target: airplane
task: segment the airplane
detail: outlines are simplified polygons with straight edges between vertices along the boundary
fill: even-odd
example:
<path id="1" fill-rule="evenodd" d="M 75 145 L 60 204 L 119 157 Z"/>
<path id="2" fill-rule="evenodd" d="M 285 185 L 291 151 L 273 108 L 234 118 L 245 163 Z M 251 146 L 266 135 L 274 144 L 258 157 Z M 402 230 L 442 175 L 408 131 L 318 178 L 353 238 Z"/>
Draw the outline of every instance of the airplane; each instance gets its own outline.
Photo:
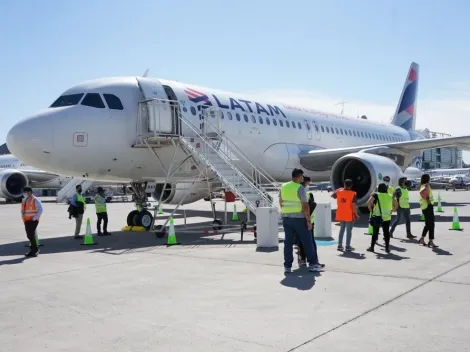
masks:
<path id="1" fill-rule="evenodd" d="M 225 176 L 225 169 L 235 170 L 248 185 L 258 188 L 260 197 L 264 197 L 262 184 L 248 178 L 255 165 L 261 175 L 277 182 L 290 181 L 293 168 L 301 168 L 314 181 L 330 181 L 334 190 L 342 186 L 346 178 L 352 179 L 361 211 L 367 212 L 365 203 L 385 175 L 389 176 L 393 187 L 412 161 L 428 148 L 451 146 L 468 149 L 470 136 L 448 137 L 427 139 L 415 130 L 419 64 L 412 62 L 408 71 L 399 101 L 391 125 L 370 121 L 365 118 L 353 118 L 275 101 L 266 101 L 240 94 L 221 91 L 175 81 L 138 76 L 104 78 L 83 82 L 63 92 L 50 106 L 20 121 L 7 134 L 7 145 L 12 152 L 31 165 L 40 166 L 54 172 L 99 180 L 131 183 L 137 194 L 136 202 L 142 208 L 130 212 L 127 221 L 128 225 L 147 224 L 152 215 L 145 207 L 145 189 L 147 182 L 156 182 L 155 195 L 165 204 L 189 204 L 209 195 L 211 184 L 222 182 L 242 198 L 246 206 L 254 207 L 249 197 Z M 216 134 L 228 150 L 242 157 L 236 158 L 216 152 L 230 166 L 223 168 L 216 167 L 211 155 L 203 155 L 211 137 L 206 134 L 208 126 L 218 126 Z M 204 163 L 212 165 L 201 179 L 201 167 Z M 272 206 L 278 205 L 271 199 Z"/>
<path id="2" fill-rule="evenodd" d="M 66 185 L 71 179 L 71 177 L 65 176 L 61 176 L 57 174 L 36 169 L 21 161 L 13 155 L 0 155 L 0 198 L 4 198 L 8 202 L 22 200 L 23 188 L 28 185 L 36 189 L 59 189 Z"/>

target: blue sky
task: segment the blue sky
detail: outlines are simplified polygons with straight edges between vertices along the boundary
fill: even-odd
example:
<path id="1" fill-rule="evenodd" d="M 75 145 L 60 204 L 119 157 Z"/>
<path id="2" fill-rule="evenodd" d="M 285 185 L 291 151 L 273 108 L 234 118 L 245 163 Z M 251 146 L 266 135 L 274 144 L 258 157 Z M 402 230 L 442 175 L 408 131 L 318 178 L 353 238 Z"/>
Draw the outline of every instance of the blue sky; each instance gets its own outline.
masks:
<path id="1" fill-rule="evenodd" d="M 410 62 L 415 61 L 421 64 L 417 126 L 457 135 L 470 134 L 470 125 L 461 124 L 470 114 L 470 84 L 469 23 L 470 2 L 454 0 L 444 2 L 432 0 L 426 1 L 346 1 L 233 1 L 132 1 L 84 0 L 77 2 L 52 0 L 40 1 L 19 1 L 4 2 L 0 15 L 0 76 L 2 83 L 0 87 L 0 142 L 4 141 L 9 128 L 19 119 L 52 103 L 65 89 L 82 81 L 105 76 L 140 75 L 149 67 L 151 75 L 230 91 L 271 92 L 280 96 L 302 97 L 323 107 L 340 110 L 333 102 L 346 101 L 345 112 L 353 115 L 367 113 L 370 119 L 387 120 L 393 114 Z"/>

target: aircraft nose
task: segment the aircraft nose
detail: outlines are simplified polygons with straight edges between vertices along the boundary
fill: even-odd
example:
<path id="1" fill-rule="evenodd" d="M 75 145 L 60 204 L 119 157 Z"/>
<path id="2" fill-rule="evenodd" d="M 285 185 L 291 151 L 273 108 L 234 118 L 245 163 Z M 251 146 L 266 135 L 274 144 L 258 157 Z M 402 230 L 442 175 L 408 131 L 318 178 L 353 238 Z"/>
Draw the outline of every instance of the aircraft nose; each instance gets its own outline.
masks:
<path id="1" fill-rule="evenodd" d="M 21 160 L 34 166 L 39 163 L 46 161 L 53 149 L 53 121 L 47 114 L 41 113 L 25 119 L 19 122 L 11 128 L 7 135 L 7 146 L 11 153 Z"/>

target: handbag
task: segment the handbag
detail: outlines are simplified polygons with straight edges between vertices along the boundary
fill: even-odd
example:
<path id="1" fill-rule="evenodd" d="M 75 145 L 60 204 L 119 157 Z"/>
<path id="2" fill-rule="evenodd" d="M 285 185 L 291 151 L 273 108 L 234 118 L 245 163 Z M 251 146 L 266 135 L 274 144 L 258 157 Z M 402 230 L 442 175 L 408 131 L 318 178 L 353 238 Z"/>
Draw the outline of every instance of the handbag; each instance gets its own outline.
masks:
<path id="1" fill-rule="evenodd" d="M 380 215 L 371 215 L 369 220 L 369 224 L 374 227 L 381 226 L 383 222 L 382 214 L 381 209 L 380 201 L 378 195 L 377 196 L 377 203 L 379 207 Z"/>

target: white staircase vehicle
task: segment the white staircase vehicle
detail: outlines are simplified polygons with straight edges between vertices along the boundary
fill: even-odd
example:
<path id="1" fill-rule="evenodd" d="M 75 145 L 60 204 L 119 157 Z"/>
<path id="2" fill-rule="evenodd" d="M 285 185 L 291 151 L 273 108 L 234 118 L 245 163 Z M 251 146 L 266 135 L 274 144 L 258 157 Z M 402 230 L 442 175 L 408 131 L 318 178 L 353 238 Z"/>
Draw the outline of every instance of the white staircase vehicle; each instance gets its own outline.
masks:
<path id="1" fill-rule="evenodd" d="M 82 194 L 94 184 L 94 181 L 91 181 L 83 179 L 78 179 L 74 178 L 68 182 L 57 194 L 56 201 L 56 203 L 61 203 L 66 202 L 70 199 L 72 198 L 76 191 L 76 186 L 81 184 L 82 188 Z"/>
<path id="2" fill-rule="evenodd" d="M 185 135 L 181 134 L 170 136 L 173 140 L 177 140 L 183 148 L 215 173 L 225 187 L 239 196 L 249 210 L 256 214 L 256 207 L 276 207 L 280 213 L 279 205 L 268 192 L 279 192 L 279 184 L 270 175 L 254 162 L 224 134 L 220 127 L 221 112 L 219 108 L 206 106 L 200 106 L 201 112 L 200 126 L 196 127 L 187 119 L 181 115 L 177 101 L 172 102 L 176 109 L 173 115 L 177 117 L 178 124 L 181 126 L 180 131 L 185 131 Z M 133 147 L 147 147 L 152 150 L 161 147 L 163 143 L 168 144 L 168 134 L 149 130 L 150 133 L 139 134 L 137 144 Z M 168 100 L 151 99 L 142 102 L 146 107 L 139 106 L 139 111 L 159 111 L 168 106 Z M 142 128 L 144 124 L 154 125 L 149 120 L 152 116 L 140 114 L 138 126 Z M 209 121 L 209 115 L 211 121 L 215 121 L 215 124 Z"/>

